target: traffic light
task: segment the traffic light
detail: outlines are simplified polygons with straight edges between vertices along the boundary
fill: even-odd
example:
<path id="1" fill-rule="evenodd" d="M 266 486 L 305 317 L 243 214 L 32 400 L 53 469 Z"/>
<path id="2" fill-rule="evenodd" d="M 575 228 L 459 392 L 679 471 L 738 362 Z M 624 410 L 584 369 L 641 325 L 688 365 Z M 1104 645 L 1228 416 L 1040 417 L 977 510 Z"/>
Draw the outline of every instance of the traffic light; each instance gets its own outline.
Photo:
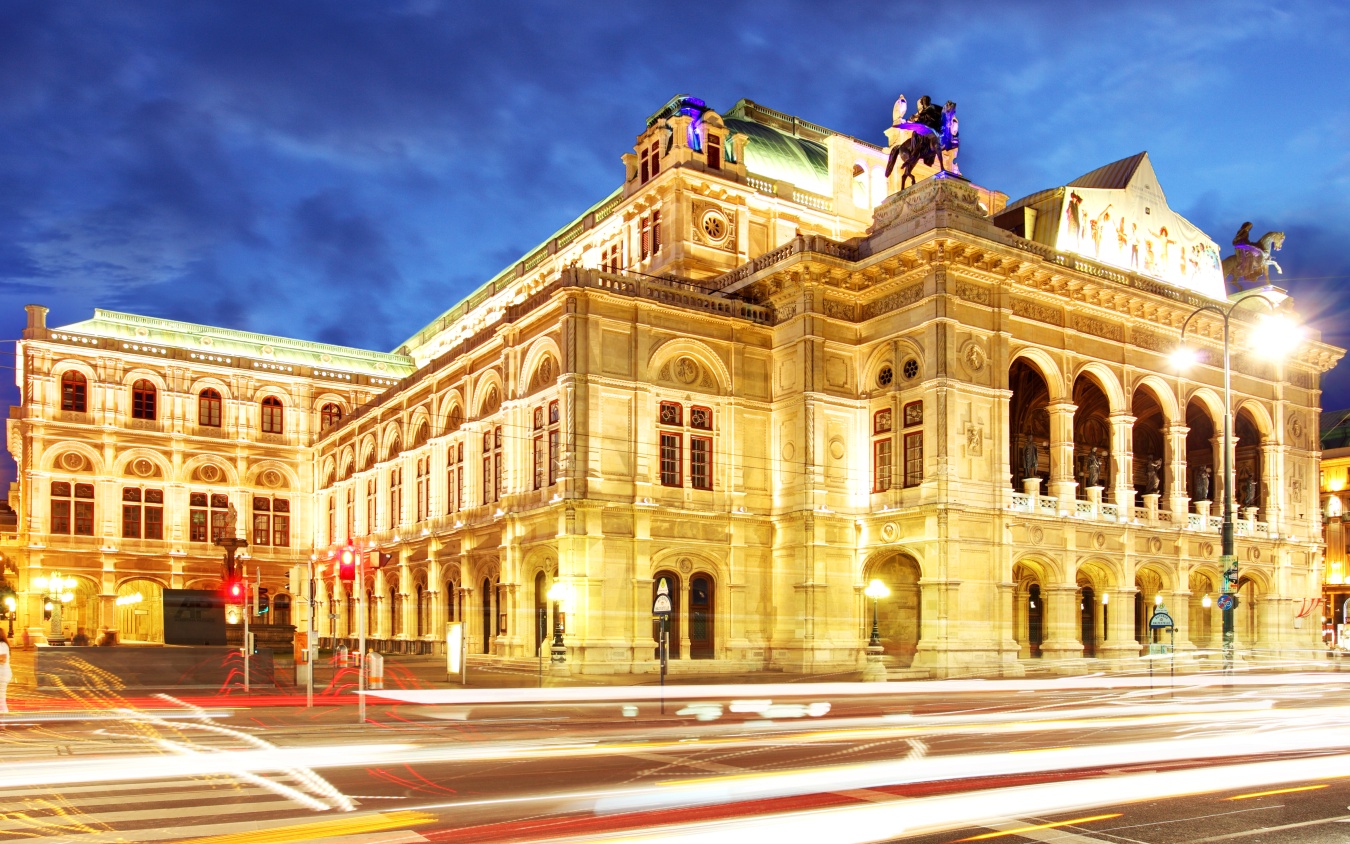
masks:
<path id="1" fill-rule="evenodd" d="M 344 582 L 350 583 L 354 581 L 356 577 L 357 552 L 354 546 L 350 543 L 339 551 L 338 567 L 338 578 Z"/>
<path id="2" fill-rule="evenodd" d="M 269 591 L 267 587 L 258 587 L 258 600 L 255 607 L 256 614 L 261 615 L 266 615 L 269 611 Z"/>
<path id="3" fill-rule="evenodd" d="M 225 595 L 227 602 L 236 604 L 243 603 L 245 594 L 244 584 L 241 578 L 235 577 L 226 581 L 225 586 Z"/>

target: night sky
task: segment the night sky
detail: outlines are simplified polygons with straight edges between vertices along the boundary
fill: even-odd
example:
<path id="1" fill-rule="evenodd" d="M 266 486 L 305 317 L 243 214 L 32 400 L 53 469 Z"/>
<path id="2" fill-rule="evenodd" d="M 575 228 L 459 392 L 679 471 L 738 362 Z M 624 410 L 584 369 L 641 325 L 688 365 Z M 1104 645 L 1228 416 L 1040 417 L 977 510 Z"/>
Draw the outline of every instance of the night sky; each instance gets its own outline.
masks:
<path id="1" fill-rule="evenodd" d="M 19 337 L 27 302 L 48 305 L 51 326 L 88 318 L 97 307 L 387 351 L 621 184 L 622 163 L 646 117 L 676 94 L 691 94 L 726 112 L 740 97 L 881 145 L 896 95 L 959 103 L 964 174 L 1015 199 L 1146 148 L 1171 205 L 1225 247 L 1242 221 L 1287 232 L 1280 280 L 1327 341 L 1350 346 L 1350 321 L 1337 318 L 1350 300 L 1350 248 L 1345 197 L 1350 196 L 1350 4 L 1338 2 L 991 3 L 550 2 L 177 2 L 6 0 L 0 4 L 0 340 Z M 1350 407 L 1349 364 L 1325 380 L 1324 407 Z M 5 343 L 3 403 L 14 404 L 12 343 Z"/>

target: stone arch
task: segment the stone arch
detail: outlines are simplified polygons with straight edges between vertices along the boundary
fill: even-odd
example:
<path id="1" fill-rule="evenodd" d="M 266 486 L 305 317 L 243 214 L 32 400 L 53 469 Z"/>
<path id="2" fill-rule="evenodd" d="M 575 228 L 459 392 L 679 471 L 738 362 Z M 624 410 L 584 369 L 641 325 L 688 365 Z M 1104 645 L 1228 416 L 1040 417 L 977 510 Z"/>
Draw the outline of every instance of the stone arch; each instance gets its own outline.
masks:
<path id="1" fill-rule="evenodd" d="M 355 450 L 353 446 L 349 444 L 343 447 L 339 453 L 336 464 L 339 468 L 338 476 L 342 479 L 351 478 L 355 471 L 356 461 Z"/>
<path id="2" fill-rule="evenodd" d="M 1080 366 L 1073 374 L 1071 383 L 1076 384 L 1080 378 L 1090 377 L 1104 393 L 1109 401 L 1109 413 L 1119 413 L 1128 411 L 1127 403 L 1123 387 L 1117 374 L 1106 365 L 1098 361 L 1088 361 Z"/>
<path id="3" fill-rule="evenodd" d="M 213 389 L 219 393 L 223 402 L 233 401 L 235 397 L 228 383 L 220 377 L 208 374 L 197 377 L 191 383 L 189 390 L 191 398 L 194 403 L 199 399 L 201 393 L 207 389 Z"/>
<path id="4" fill-rule="evenodd" d="M 1063 371 L 1055 360 L 1041 348 L 1025 347 L 1014 351 L 1010 356 L 1008 364 L 1009 371 L 1016 361 L 1022 360 L 1039 374 L 1048 388 L 1049 402 L 1053 404 L 1067 400 L 1067 390 Z"/>
<path id="5" fill-rule="evenodd" d="M 387 461 L 396 457 L 403 444 L 403 432 L 398 420 L 392 420 L 385 424 L 381 431 L 379 449 L 382 461 Z"/>
<path id="6" fill-rule="evenodd" d="M 118 580 L 114 589 L 118 598 L 138 593 L 142 596 L 139 602 L 115 606 L 114 613 L 119 640 L 128 640 L 163 643 L 164 639 L 163 622 L 163 590 L 169 586 L 163 578 L 148 574 L 138 573 Z"/>
<path id="7" fill-rule="evenodd" d="M 111 474 L 149 481 L 167 481 L 172 475 L 172 464 L 162 453 L 149 448 L 132 448 L 118 454 L 113 463 L 113 469 Z M 141 459 L 149 460 L 153 465 L 158 474 L 153 472 L 147 475 L 142 475 L 132 471 L 132 464 L 136 461 Z"/>
<path id="8" fill-rule="evenodd" d="M 1188 405 L 1193 401 L 1198 402 L 1207 413 L 1216 431 L 1221 432 L 1224 414 L 1224 405 L 1222 399 L 1216 391 L 1206 386 L 1198 386 L 1184 395 L 1183 407 Z"/>
<path id="9" fill-rule="evenodd" d="M 250 464 L 245 473 L 245 485 L 252 487 L 258 487 L 277 490 L 298 490 L 300 486 L 300 478 L 291 467 L 281 461 L 271 460 L 262 460 Z M 277 472 L 281 477 L 281 483 L 275 485 L 263 483 L 263 475 L 268 472 Z M 351 449 L 347 449 L 348 455 Z"/>
<path id="10" fill-rule="evenodd" d="M 1249 415 L 1263 439 L 1272 439 L 1275 428 L 1273 420 L 1267 408 L 1261 403 L 1254 399 L 1247 398 L 1239 401 L 1233 409 L 1234 420 L 1245 411 Z"/>
<path id="11" fill-rule="evenodd" d="M 320 489 L 325 489 L 332 486 L 336 480 L 336 461 L 334 457 L 330 456 L 324 459 L 320 465 L 318 476 Z"/>
<path id="12" fill-rule="evenodd" d="M 561 372 L 560 363 L 562 359 L 561 351 L 555 339 L 550 336 L 544 336 L 537 339 L 530 345 L 523 358 L 518 375 L 517 388 L 517 396 L 525 396 L 556 381 Z M 537 377 L 540 373 L 540 367 L 545 360 L 551 360 L 552 376 L 544 380 Z"/>
<path id="13" fill-rule="evenodd" d="M 712 391 L 720 395 L 730 392 L 731 380 L 727 367 L 713 348 L 704 342 L 685 337 L 667 340 L 655 347 L 649 355 L 647 367 L 648 378 L 655 378 L 664 366 L 683 356 L 692 358 L 709 371 L 715 383 Z M 703 385 L 690 385 L 691 390 Z"/>
<path id="14" fill-rule="evenodd" d="M 53 363 L 50 374 L 59 391 L 61 378 L 64 374 L 70 371 L 76 371 L 85 376 L 87 387 L 91 388 L 98 380 L 94 368 L 86 362 L 77 358 L 64 358 Z"/>
<path id="15" fill-rule="evenodd" d="M 1112 586 L 1120 581 L 1119 566 L 1106 559 L 1095 557 L 1086 557 L 1078 562 L 1075 577 L 1079 607 L 1077 630 L 1085 659 L 1096 657 L 1101 646 L 1106 640 L 1105 634 L 1109 611 L 1103 598 Z"/>
<path id="16" fill-rule="evenodd" d="M 408 447 L 412 449 L 418 448 L 427 443 L 432 435 L 431 419 L 426 407 L 420 406 L 414 410 L 408 425 L 409 436 Z"/>
<path id="17" fill-rule="evenodd" d="M 672 589 L 673 612 L 670 623 L 671 658 L 712 659 L 726 642 L 725 619 L 730 594 L 727 570 L 723 561 L 710 554 L 684 551 L 669 551 L 651 558 L 652 583 L 650 599 L 654 600 L 660 576 L 665 572 L 671 574 L 678 584 L 678 589 Z M 699 580 L 706 581 L 702 598 L 698 594 Z M 653 623 L 653 643 L 657 626 Z"/>
<path id="18" fill-rule="evenodd" d="M 361 440 L 358 448 L 359 458 L 357 471 L 362 472 L 372 469 L 377 461 L 377 442 L 374 433 L 368 433 Z"/>
<path id="19" fill-rule="evenodd" d="M 43 452 L 40 465 L 43 472 L 61 473 L 69 471 L 58 465 L 56 461 L 67 453 L 74 452 L 85 458 L 91 468 L 86 470 L 95 474 L 105 474 L 102 453 L 83 442 L 61 441 L 48 446 Z"/>
<path id="20" fill-rule="evenodd" d="M 440 397 L 437 408 L 435 430 L 439 431 L 441 435 L 447 435 L 453 433 L 461 427 L 465 418 L 463 394 L 457 389 L 452 389 Z"/>
<path id="21" fill-rule="evenodd" d="M 870 555 L 861 573 L 864 585 L 878 579 L 887 587 L 889 594 L 884 598 L 875 600 L 864 597 L 863 608 L 863 622 L 864 640 L 870 639 L 871 621 L 875 611 L 879 638 L 884 654 L 894 659 L 899 666 L 907 668 L 911 666 L 922 640 L 923 617 L 920 581 L 922 577 L 921 564 L 915 556 L 903 550 L 891 550 Z"/>
<path id="22" fill-rule="evenodd" d="M 481 375 L 473 392 L 473 418 L 483 418 L 496 413 L 505 397 L 505 388 L 500 373 L 495 369 L 489 369 Z"/>
<path id="23" fill-rule="evenodd" d="M 1138 379 L 1135 383 L 1131 395 L 1141 390 L 1147 390 L 1161 409 L 1165 420 L 1171 425 L 1181 421 L 1180 406 L 1176 393 L 1163 378 L 1155 374 L 1148 374 Z"/>
<path id="24" fill-rule="evenodd" d="M 1033 659 L 1042 657 L 1041 646 L 1047 637 L 1049 626 L 1049 615 L 1046 604 L 1050 586 L 1060 582 L 1058 564 L 1049 558 L 1033 553 L 1023 555 L 1014 561 L 1011 571 L 1011 578 L 1013 583 L 1011 616 L 1013 625 L 1012 638 L 1018 643 L 1018 654 L 1020 659 Z"/>
<path id="25" fill-rule="evenodd" d="M 278 385 L 270 384 L 263 384 L 256 388 L 251 400 L 255 404 L 259 404 L 266 398 L 270 397 L 278 399 L 286 410 L 294 409 L 295 403 L 290 393 Z"/>
<path id="26" fill-rule="evenodd" d="M 162 395 L 167 391 L 167 383 L 161 374 L 153 370 L 143 367 L 133 367 L 124 374 L 121 381 L 121 386 L 129 390 L 138 380 L 147 380 L 155 386 L 158 393 Z"/>
<path id="27" fill-rule="evenodd" d="M 222 486 L 240 486 L 240 480 L 238 472 L 233 464 L 215 455 L 207 454 L 201 454 L 187 460 L 182 466 L 178 475 L 174 480 L 181 483 L 189 483 L 193 481 L 198 470 L 207 464 L 216 466 L 223 473 L 223 480 L 216 482 Z"/>

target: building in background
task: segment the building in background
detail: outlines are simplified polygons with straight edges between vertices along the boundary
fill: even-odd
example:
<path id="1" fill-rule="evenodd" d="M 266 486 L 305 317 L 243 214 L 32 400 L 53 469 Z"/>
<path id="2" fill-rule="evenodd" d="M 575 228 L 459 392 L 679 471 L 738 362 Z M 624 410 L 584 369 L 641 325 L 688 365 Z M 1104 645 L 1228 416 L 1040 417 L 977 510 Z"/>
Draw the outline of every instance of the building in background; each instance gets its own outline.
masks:
<path id="1" fill-rule="evenodd" d="M 193 526 L 215 524 L 215 500 L 234 504 L 253 534 L 286 501 L 291 546 L 248 549 L 265 575 L 303 588 L 311 552 L 319 563 L 317 634 L 327 642 L 366 632 L 383 650 L 428 650 L 451 621 L 463 622 L 471 652 L 502 660 L 534 660 L 561 626 L 569 670 L 595 673 L 655 670 L 652 601 L 661 580 L 672 589 L 671 652 L 678 670 L 847 672 L 860 667 L 871 623 L 870 580 L 889 587 L 878 607 L 884 657 L 894 670 L 941 676 L 1020 673 L 1028 659 L 1069 671 L 1131 663 L 1149 639 L 1148 615 L 1162 601 L 1177 621 L 1177 645 L 1200 660 L 1218 646 L 1222 402 L 1219 322 L 1200 316 L 1190 323 L 1206 354 L 1199 369 L 1180 377 L 1166 360 L 1191 312 L 1223 295 L 1216 243 L 1168 208 L 1146 154 L 1139 154 L 1009 205 L 1003 195 L 919 163 L 919 184 L 899 192 L 900 170 L 886 175 L 888 150 L 743 100 L 722 114 L 693 97 L 677 97 L 649 118 L 623 162 L 623 185 L 387 355 L 101 312 L 89 323 L 49 330 L 36 309 L 19 353 L 24 403 L 10 423 L 10 447 L 19 460 L 23 572 L 65 569 L 81 579 L 83 618 L 104 621 L 125 589 L 219 581 L 219 556 Z M 1343 352 L 1312 338 L 1286 360 L 1266 363 L 1243 349 L 1258 314 L 1234 312 L 1234 466 L 1241 481 L 1239 646 L 1250 659 L 1314 649 L 1319 632 L 1299 616 L 1320 595 L 1321 511 L 1313 491 L 1320 377 Z M 128 511 L 162 488 L 164 538 L 127 537 Z M 337 580 L 327 560 L 350 540 L 371 560 L 354 589 Z M 201 432 L 203 391 L 228 395 L 228 434 Z M 64 378 L 76 371 L 88 385 L 86 417 L 68 417 Z M 147 384 L 165 415 L 142 419 Z"/>
<path id="2" fill-rule="evenodd" d="M 1321 445 L 1320 501 L 1324 519 L 1325 553 L 1323 594 L 1324 604 L 1320 609 L 1325 638 L 1338 647 L 1350 645 L 1350 598 L 1350 561 L 1347 556 L 1345 520 L 1345 506 L 1350 495 L 1350 410 L 1325 411 L 1321 417 L 1320 441 Z"/>

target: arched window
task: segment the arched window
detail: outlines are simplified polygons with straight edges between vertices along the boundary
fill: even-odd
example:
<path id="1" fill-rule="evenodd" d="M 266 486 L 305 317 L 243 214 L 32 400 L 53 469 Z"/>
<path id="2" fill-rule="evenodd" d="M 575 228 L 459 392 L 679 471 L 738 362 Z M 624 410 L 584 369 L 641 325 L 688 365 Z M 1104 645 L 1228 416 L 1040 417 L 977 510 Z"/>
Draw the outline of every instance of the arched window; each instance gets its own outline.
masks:
<path id="1" fill-rule="evenodd" d="M 87 411 L 87 384 L 85 376 L 77 371 L 68 371 L 61 378 L 61 410 L 66 411 L 71 411 L 83 413 Z"/>
<path id="2" fill-rule="evenodd" d="M 281 401 L 273 396 L 268 396 L 261 401 L 261 429 L 263 433 L 281 434 L 284 430 L 283 425 L 283 409 Z"/>
<path id="3" fill-rule="evenodd" d="M 134 382 L 132 390 L 132 415 L 133 419 L 150 420 L 156 420 L 156 404 L 157 392 L 155 386 L 148 380 L 142 379 Z"/>
<path id="4" fill-rule="evenodd" d="M 199 395 L 198 425 L 221 428 L 221 417 L 222 401 L 220 393 L 213 389 L 205 389 Z"/>
<path id="5" fill-rule="evenodd" d="M 321 409 L 321 430 L 330 428 L 342 420 L 343 413 L 342 409 L 338 404 L 329 402 L 323 405 Z"/>

